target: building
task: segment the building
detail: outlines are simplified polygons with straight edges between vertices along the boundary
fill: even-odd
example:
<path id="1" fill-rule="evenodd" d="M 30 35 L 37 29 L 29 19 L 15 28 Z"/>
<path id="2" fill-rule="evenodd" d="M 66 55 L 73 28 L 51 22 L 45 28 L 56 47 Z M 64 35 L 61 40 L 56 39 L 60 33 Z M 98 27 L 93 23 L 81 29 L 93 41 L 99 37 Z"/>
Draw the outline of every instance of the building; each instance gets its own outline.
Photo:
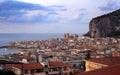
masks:
<path id="1" fill-rule="evenodd" d="M 63 62 L 59 62 L 58 61 L 54 62 L 49 62 L 48 69 L 48 75 L 69 75 L 70 71 L 69 70 L 69 64 Z"/>
<path id="2" fill-rule="evenodd" d="M 6 65 L 4 68 L 4 70 L 10 70 L 14 71 L 17 75 L 22 75 L 20 74 L 27 75 L 69 75 L 70 71 L 69 64 L 62 62 L 46 62 L 42 63 L 29 63 L 21 65 L 17 64 L 11 65 Z"/>
<path id="3" fill-rule="evenodd" d="M 119 75 L 120 73 L 120 64 L 118 65 L 116 65 L 104 68 L 100 69 L 98 69 L 86 72 L 78 74 L 81 75 Z"/>
<path id="4" fill-rule="evenodd" d="M 70 67 L 75 68 L 83 68 L 81 67 L 85 64 L 82 64 L 85 62 L 82 60 L 75 60 L 71 61 L 67 61 L 65 62 L 70 64 Z"/>
<path id="5" fill-rule="evenodd" d="M 78 75 L 119 75 L 120 73 L 119 69 L 120 71 L 120 57 L 104 57 L 102 58 L 98 58 L 86 60 L 86 72 L 81 73 Z"/>
<path id="6" fill-rule="evenodd" d="M 21 75 L 23 69 L 23 74 L 26 75 L 45 75 L 44 68 L 44 66 L 40 63 L 30 63 L 28 64 L 23 64 L 23 66 L 19 65 L 14 65 L 12 68 L 12 69 L 17 75 Z"/>
<path id="7" fill-rule="evenodd" d="M 90 71 L 103 68 L 116 65 L 120 64 L 120 57 L 104 57 L 102 58 L 98 58 L 86 60 L 86 71 Z"/>
<path id="8" fill-rule="evenodd" d="M 112 55 L 113 57 L 120 56 L 120 51 L 115 51 L 117 52 L 112 52 Z"/>
<path id="9" fill-rule="evenodd" d="M 69 33 L 65 34 L 64 35 L 64 39 L 68 40 L 69 38 Z"/>

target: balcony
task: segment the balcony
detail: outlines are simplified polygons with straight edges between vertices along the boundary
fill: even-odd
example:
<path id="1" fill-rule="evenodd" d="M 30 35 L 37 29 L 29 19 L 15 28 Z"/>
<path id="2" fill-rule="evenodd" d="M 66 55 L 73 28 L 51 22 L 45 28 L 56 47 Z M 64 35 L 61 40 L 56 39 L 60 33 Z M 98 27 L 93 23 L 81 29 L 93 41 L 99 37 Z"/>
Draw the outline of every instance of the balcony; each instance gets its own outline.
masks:
<path id="1" fill-rule="evenodd" d="M 49 74 L 59 74 L 61 72 L 57 71 L 52 71 L 54 72 L 49 72 Z"/>
<path id="2" fill-rule="evenodd" d="M 44 73 L 34 73 L 34 75 L 47 75 Z M 26 75 L 33 75 L 31 73 L 29 74 L 23 74 Z"/>
<path id="3" fill-rule="evenodd" d="M 67 70 L 65 71 L 61 72 L 63 73 L 69 73 L 69 71 Z"/>

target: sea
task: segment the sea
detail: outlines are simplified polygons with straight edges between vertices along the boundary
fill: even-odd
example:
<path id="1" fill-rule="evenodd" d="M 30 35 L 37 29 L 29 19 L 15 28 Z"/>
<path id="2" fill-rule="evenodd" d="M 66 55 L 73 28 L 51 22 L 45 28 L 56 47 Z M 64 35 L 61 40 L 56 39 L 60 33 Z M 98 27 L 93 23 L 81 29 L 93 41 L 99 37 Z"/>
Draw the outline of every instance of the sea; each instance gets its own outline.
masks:
<path id="1" fill-rule="evenodd" d="M 35 33 L 31 34 L 33 33 L 29 34 L 31 33 L 27 34 L 16 34 L 18 33 L 14 34 L 9 33 L 8 35 L 8 33 L 2 34 L 4 33 L 0 34 L 0 47 L 3 46 L 4 46 L 10 42 L 16 42 L 23 41 L 36 40 L 45 40 L 53 38 L 63 38 L 63 35 L 65 34 L 59 33 L 38 33 L 40 34 Z M 0 48 L 0 55 L 4 55 L 16 53 L 20 52 L 20 50 L 14 49 L 4 48 Z"/>

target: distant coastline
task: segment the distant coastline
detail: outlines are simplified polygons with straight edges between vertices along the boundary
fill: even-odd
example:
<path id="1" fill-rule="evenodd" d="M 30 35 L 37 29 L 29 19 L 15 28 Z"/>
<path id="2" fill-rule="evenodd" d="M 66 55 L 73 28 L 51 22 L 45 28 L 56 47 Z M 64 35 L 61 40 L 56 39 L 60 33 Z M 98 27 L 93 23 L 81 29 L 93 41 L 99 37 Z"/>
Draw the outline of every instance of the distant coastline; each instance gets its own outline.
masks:
<path id="1" fill-rule="evenodd" d="M 8 48 L 8 46 L 0 46 L 0 50 L 2 48 Z"/>
<path id="2" fill-rule="evenodd" d="M 34 40 L 32 41 L 39 40 L 47 40 L 53 38 L 63 38 L 64 34 L 62 33 L 34 33 L 36 34 L 32 33 L 0 33 L 0 55 L 7 54 L 9 54 L 10 52 L 10 54 L 14 52 L 14 51 L 18 51 L 18 50 L 16 47 L 15 50 L 11 48 L 8 48 L 7 45 L 9 42 L 14 42 L 27 41 Z M 7 48 L 6 52 L 5 53 L 4 49 Z M 78 34 L 81 35 L 83 34 Z M 72 34 L 71 32 L 70 34 Z"/>

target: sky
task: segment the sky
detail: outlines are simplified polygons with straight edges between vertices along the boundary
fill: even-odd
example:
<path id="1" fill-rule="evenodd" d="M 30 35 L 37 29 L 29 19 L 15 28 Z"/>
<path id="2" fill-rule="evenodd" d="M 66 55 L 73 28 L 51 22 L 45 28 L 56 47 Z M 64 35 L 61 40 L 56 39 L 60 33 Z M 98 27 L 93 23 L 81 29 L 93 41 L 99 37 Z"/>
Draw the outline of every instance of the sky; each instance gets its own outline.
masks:
<path id="1" fill-rule="evenodd" d="M 120 8 L 120 0 L 0 0 L 0 33 L 86 33 L 89 29 L 89 23 L 92 18 L 108 13 L 116 10 Z"/>

